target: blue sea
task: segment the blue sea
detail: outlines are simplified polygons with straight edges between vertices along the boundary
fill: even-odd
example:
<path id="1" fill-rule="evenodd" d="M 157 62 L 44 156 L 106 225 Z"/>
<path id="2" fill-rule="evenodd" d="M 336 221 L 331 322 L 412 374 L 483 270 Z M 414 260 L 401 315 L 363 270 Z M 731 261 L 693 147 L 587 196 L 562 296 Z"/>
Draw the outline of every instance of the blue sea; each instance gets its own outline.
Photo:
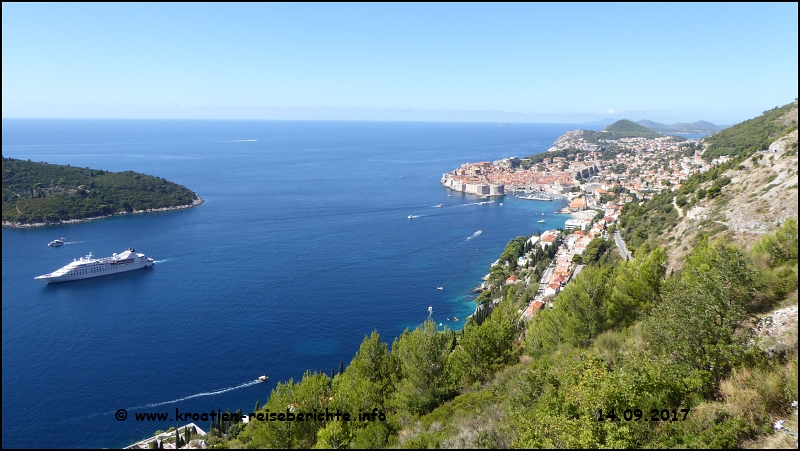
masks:
<path id="1" fill-rule="evenodd" d="M 439 182 L 442 175 L 465 163 L 544 152 L 563 132 L 580 126 L 565 124 L 421 123 L 401 122 L 62 120 L 3 119 L 3 156 L 114 171 L 131 170 L 166 178 L 194 190 L 206 201 L 198 207 L 178 211 L 120 216 L 67 226 L 2 230 L 2 446 L 7 447 L 122 447 L 172 426 L 175 422 L 135 422 L 135 412 L 204 412 L 239 408 L 249 413 L 258 400 L 262 405 L 278 381 L 299 380 L 306 370 L 329 372 L 352 358 L 365 336 L 376 329 L 387 342 L 431 317 L 443 327 L 459 329 L 474 308 L 471 292 L 511 238 L 563 225 L 566 217 L 554 214 L 565 202 L 526 201 L 508 196 L 490 201 L 445 190 Z M 33 279 L 88 253 L 105 257 L 130 247 L 157 260 L 153 268 L 93 279 L 48 285 Z M 57 249 L 46 246 L 49 241 L 64 236 L 68 244 Z M 117 422 L 114 411 L 127 408 L 128 419 Z M 271 376 L 267 384 L 252 383 L 262 373 Z"/>

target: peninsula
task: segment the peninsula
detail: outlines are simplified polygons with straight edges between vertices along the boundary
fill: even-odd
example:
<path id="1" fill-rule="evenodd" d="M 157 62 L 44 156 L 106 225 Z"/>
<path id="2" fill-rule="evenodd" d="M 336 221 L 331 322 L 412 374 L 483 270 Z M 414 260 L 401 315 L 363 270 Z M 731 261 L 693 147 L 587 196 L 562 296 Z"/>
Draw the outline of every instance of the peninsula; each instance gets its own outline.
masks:
<path id="1" fill-rule="evenodd" d="M 588 194 L 600 196 L 623 187 L 629 201 L 636 197 L 647 199 L 654 194 L 677 187 L 692 174 L 708 171 L 712 167 L 728 160 L 727 156 L 708 160 L 703 158 L 699 140 L 658 134 L 636 123 L 626 120 L 621 120 L 598 132 L 587 130 L 570 130 L 560 137 L 547 152 L 532 155 L 524 158 L 512 157 L 492 162 L 467 163 L 453 171 L 442 176 L 441 185 L 456 191 L 479 195 L 498 196 L 518 191 L 572 197 Z"/>
<path id="2" fill-rule="evenodd" d="M 2 157 L 3 227 L 32 227 L 56 225 L 98 219 L 118 214 L 124 214 L 174 210 L 196 206 L 203 202 L 197 194 L 183 186 L 158 177 L 138 173 L 131 171 L 117 172 L 36 162 Z"/>

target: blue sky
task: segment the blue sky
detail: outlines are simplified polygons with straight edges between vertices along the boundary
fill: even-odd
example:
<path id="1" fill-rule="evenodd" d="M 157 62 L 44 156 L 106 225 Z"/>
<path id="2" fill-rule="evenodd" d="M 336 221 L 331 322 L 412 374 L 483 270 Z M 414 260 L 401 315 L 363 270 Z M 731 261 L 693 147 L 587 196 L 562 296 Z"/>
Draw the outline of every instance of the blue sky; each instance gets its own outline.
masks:
<path id="1" fill-rule="evenodd" d="M 764 4 L 211 4 L 2 4 L 2 117 L 391 120 L 497 121 L 518 122 L 583 122 L 612 118 L 647 119 L 667 123 L 706 120 L 720 124 L 734 124 L 798 97 L 798 3 Z"/>

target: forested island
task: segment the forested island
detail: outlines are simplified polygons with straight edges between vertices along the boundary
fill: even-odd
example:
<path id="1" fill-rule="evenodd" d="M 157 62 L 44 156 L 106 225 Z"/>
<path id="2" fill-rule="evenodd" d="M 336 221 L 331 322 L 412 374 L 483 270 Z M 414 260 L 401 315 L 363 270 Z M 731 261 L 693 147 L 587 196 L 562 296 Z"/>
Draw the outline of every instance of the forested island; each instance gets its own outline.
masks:
<path id="1" fill-rule="evenodd" d="M 3 227 L 26 227 L 50 225 L 94 219 L 119 214 L 178 209 L 199 205 L 203 201 L 197 194 L 183 186 L 158 177 L 138 173 L 131 171 L 115 172 L 7 158 L 3 156 L 2 165 Z"/>

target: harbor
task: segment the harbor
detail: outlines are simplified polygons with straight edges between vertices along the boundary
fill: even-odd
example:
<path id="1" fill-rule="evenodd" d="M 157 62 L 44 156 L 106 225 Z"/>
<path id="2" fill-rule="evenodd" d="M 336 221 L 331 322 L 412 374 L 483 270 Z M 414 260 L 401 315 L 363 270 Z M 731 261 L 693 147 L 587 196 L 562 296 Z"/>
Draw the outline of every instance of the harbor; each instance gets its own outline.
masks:
<path id="1" fill-rule="evenodd" d="M 552 201 L 556 199 L 563 198 L 563 196 L 559 196 L 551 193 L 540 191 L 539 191 L 526 195 L 521 196 L 516 194 L 514 197 L 524 200 L 547 201 Z"/>

